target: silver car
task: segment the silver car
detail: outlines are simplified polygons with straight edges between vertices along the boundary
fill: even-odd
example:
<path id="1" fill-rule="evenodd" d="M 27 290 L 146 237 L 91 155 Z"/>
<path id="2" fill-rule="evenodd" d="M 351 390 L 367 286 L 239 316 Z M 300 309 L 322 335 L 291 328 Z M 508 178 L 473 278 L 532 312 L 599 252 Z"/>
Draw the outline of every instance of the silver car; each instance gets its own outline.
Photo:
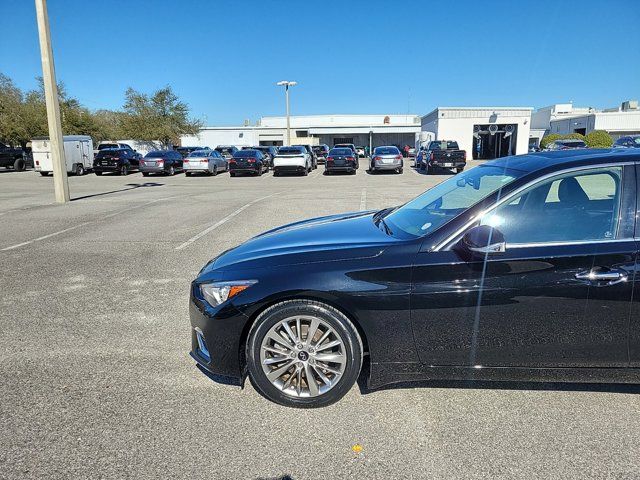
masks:
<path id="1" fill-rule="evenodd" d="M 184 159 L 183 164 L 185 175 L 189 176 L 193 173 L 203 173 L 209 175 L 216 175 L 221 172 L 228 171 L 228 162 L 217 150 L 197 150 L 192 152 Z"/>
<path id="2" fill-rule="evenodd" d="M 403 173 L 403 158 L 399 149 L 394 146 L 380 146 L 375 148 L 371 155 L 370 172 L 373 173 L 380 170 L 392 170 L 398 173 Z"/>

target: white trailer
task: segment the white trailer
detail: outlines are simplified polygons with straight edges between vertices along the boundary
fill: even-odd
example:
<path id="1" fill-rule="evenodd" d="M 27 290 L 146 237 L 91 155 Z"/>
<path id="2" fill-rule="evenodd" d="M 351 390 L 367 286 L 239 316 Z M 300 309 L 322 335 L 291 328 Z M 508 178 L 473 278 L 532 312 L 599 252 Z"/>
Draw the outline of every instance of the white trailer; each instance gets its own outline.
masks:
<path id="1" fill-rule="evenodd" d="M 91 136 L 79 135 L 63 136 L 67 170 L 68 173 L 72 173 L 78 175 L 82 175 L 93 168 L 93 142 Z M 34 166 L 35 170 L 45 177 L 53 171 L 53 165 L 51 151 L 51 143 L 48 137 L 41 137 L 32 140 L 32 150 Z"/>

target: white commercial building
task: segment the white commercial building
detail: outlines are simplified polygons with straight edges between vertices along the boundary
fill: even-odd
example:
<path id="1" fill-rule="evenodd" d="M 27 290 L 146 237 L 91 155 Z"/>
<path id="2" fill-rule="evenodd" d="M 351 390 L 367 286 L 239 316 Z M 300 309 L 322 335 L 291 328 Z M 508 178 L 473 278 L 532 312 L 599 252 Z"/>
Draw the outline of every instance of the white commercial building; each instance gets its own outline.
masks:
<path id="1" fill-rule="evenodd" d="M 482 159 L 491 159 L 509 155 L 524 154 L 528 153 L 530 123 L 532 108 L 526 107 L 439 107 L 421 118 L 421 130 L 433 133 L 438 140 L 454 140 L 458 142 L 459 147 L 467 152 L 467 158 Z"/>
<path id="2" fill-rule="evenodd" d="M 615 139 L 621 136 L 640 133 L 640 111 L 637 101 L 625 101 L 619 107 L 602 110 L 597 110 L 591 107 L 584 107 L 580 108 L 574 107 L 571 103 L 557 104 L 541 108 L 532 114 L 531 128 L 541 132 L 540 138 L 545 134 L 563 134 L 577 133 L 585 135 L 595 130 L 603 130 L 607 132 Z"/>
<path id="3" fill-rule="evenodd" d="M 290 116 L 291 144 L 326 144 L 330 146 L 339 143 L 352 143 L 359 146 L 373 147 L 381 145 L 414 146 L 416 136 L 420 131 L 420 118 L 416 115 L 395 115 L 391 114 L 373 115 L 331 115 Z M 197 136 L 182 136 L 181 141 L 182 146 L 208 146 L 212 148 L 218 145 L 252 146 L 257 145 L 285 145 L 286 141 L 286 117 L 262 117 L 254 126 L 204 127 Z"/>

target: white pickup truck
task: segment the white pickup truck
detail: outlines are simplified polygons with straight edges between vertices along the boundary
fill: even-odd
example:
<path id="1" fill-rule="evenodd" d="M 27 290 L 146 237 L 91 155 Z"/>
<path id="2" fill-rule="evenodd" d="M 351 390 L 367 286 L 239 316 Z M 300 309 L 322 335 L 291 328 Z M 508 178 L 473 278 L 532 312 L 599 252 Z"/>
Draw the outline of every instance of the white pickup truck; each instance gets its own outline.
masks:
<path id="1" fill-rule="evenodd" d="M 312 161 L 310 156 L 304 147 L 294 146 L 287 146 L 283 147 L 280 147 L 278 152 L 273 161 L 274 176 L 278 176 L 282 173 L 297 173 L 306 176 L 312 169 Z"/>

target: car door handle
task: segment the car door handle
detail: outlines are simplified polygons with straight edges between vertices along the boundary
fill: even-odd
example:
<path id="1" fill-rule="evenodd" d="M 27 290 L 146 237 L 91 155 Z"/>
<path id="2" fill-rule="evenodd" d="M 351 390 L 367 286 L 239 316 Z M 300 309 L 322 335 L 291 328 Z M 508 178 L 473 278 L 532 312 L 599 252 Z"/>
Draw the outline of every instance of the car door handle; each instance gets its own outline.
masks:
<path id="1" fill-rule="evenodd" d="M 611 285 L 626 281 L 629 275 L 625 272 L 620 270 L 607 270 L 595 268 L 589 271 L 582 272 L 575 274 L 575 278 L 578 280 L 593 282 L 602 282 Z"/>

